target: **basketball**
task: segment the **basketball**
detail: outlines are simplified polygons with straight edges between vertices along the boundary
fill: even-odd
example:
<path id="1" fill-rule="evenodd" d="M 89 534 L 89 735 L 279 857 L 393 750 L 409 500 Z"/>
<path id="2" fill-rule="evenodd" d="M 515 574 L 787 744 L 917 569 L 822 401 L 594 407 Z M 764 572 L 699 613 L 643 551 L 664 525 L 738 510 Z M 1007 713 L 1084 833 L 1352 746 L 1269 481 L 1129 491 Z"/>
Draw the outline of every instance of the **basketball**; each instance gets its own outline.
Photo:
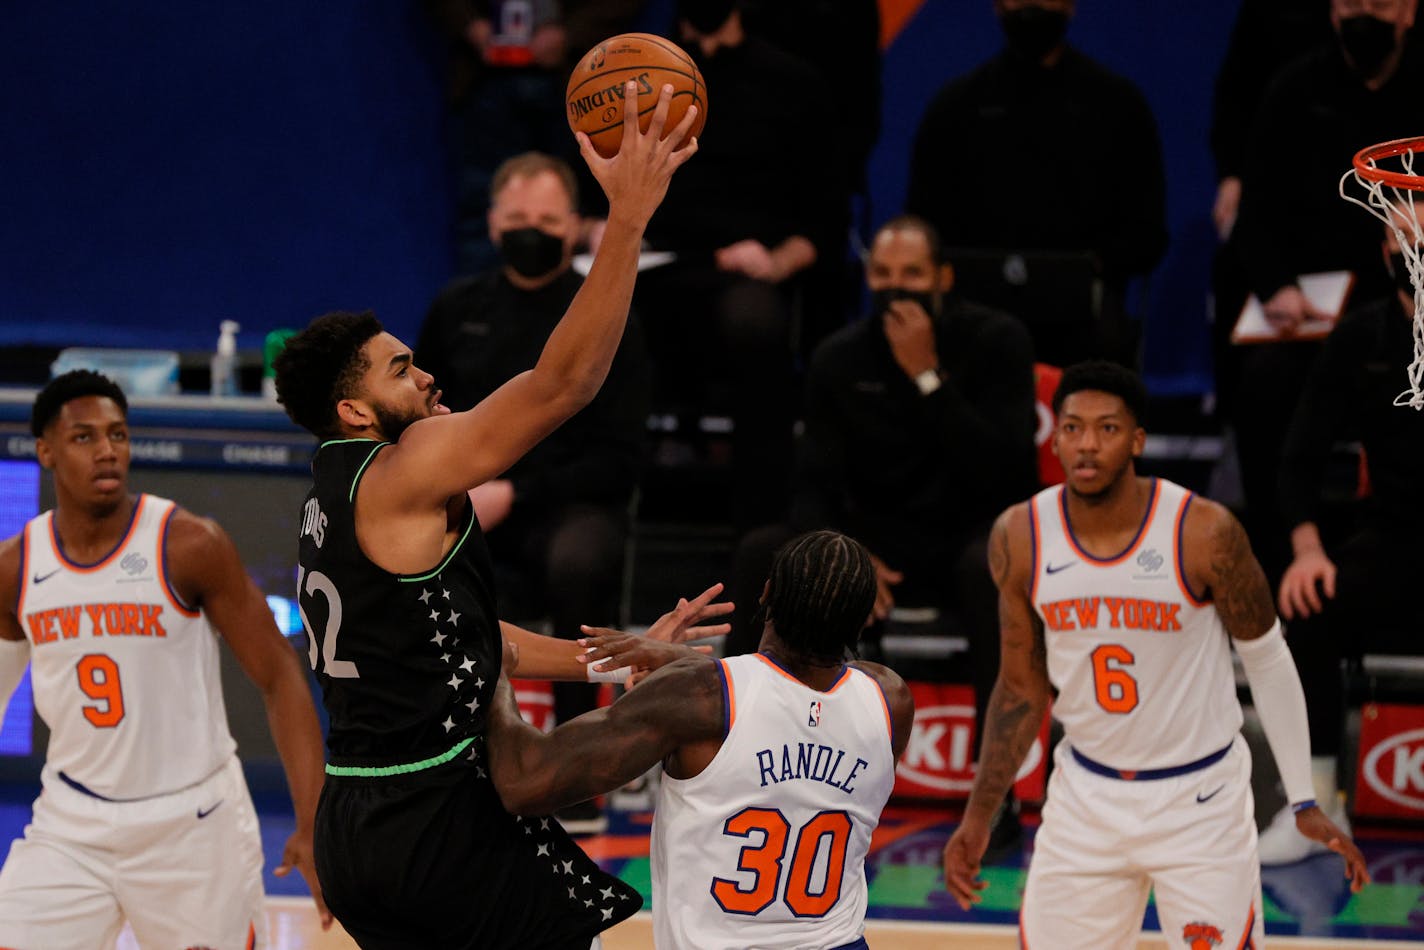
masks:
<path id="1" fill-rule="evenodd" d="M 662 86 L 669 83 L 674 89 L 666 126 L 668 133 L 681 121 L 688 107 L 696 104 L 698 112 L 690 134 L 699 136 L 705 124 L 707 107 L 707 89 L 701 73 L 689 55 L 674 43 L 664 38 L 644 33 L 629 33 L 615 36 L 595 46 L 578 63 L 569 80 L 566 96 L 570 128 L 587 134 L 599 155 L 609 159 L 618 152 L 623 137 L 623 109 L 624 84 L 632 78 L 638 82 L 638 112 L 641 130 L 647 132 Z"/>

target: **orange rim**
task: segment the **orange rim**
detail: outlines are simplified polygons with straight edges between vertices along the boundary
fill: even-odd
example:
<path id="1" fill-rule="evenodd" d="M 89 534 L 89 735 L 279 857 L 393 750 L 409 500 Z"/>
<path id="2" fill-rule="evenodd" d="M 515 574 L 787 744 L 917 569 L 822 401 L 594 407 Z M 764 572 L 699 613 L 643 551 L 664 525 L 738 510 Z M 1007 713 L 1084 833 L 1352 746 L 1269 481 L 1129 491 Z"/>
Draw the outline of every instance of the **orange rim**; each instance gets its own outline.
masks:
<path id="1" fill-rule="evenodd" d="M 1358 176 L 1369 181 L 1376 182 L 1396 188 L 1414 191 L 1424 191 L 1424 175 L 1391 171 L 1381 168 L 1376 164 L 1381 160 L 1413 152 L 1424 160 L 1424 136 L 1389 141 L 1364 148 L 1354 156 L 1353 163 Z"/>

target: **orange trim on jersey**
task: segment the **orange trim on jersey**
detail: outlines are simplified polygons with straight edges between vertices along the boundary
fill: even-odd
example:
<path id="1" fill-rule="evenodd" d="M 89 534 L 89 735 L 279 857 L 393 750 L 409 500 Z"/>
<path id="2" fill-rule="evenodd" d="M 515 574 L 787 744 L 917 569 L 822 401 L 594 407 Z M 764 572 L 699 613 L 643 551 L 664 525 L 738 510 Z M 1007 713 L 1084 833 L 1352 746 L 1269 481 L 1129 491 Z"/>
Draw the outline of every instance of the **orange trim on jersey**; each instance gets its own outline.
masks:
<path id="1" fill-rule="evenodd" d="M 891 744 L 892 756 L 893 754 L 895 739 L 895 733 L 893 721 L 884 689 L 880 682 L 871 677 L 873 683 L 876 687 L 876 692 L 880 700 L 881 707 L 885 715 L 888 735 Z"/>
<path id="2" fill-rule="evenodd" d="M 1078 543 L 1069 521 L 1067 511 L 1065 489 L 1060 489 L 1059 515 L 1062 521 L 1065 535 L 1072 549 L 1091 566 L 1108 567 L 1121 563 L 1134 554 L 1148 533 L 1153 520 L 1160 495 L 1160 480 L 1154 478 L 1152 493 L 1147 510 L 1136 534 L 1126 549 L 1118 555 L 1110 558 L 1100 558 L 1086 552 Z"/>
<path id="3" fill-rule="evenodd" d="M 255 926 L 251 921 L 249 924 L 249 931 L 246 943 L 246 950 L 254 950 L 255 944 Z"/>
<path id="4" fill-rule="evenodd" d="M 772 659 L 758 652 L 756 657 L 771 669 L 789 681 L 810 689 L 815 689 L 785 670 Z M 834 693 L 849 679 L 851 672 L 850 667 L 843 667 L 840 676 L 832 686 L 821 692 L 826 695 Z"/>
<path id="5" fill-rule="evenodd" d="M 167 570 L 166 549 L 167 532 L 170 520 L 179 507 L 174 503 L 163 516 L 159 525 L 157 547 L 157 572 L 160 583 L 170 604 L 182 615 L 191 618 L 199 618 L 202 612 L 184 604 L 170 583 Z"/>
<path id="6" fill-rule="evenodd" d="M 1018 929 L 1020 950 L 1029 950 L 1029 945 L 1026 934 L 1026 929 L 1024 923 L 1024 919 L 1025 909 L 1021 906 L 1018 922 Z"/>
<path id="7" fill-rule="evenodd" d="M 136 529 L 147 495 L 140 494 L 135 504 L 134 509 L 124 535 L 112 550 L 99 561 L 88 565 L 81 565 L 71 560 L 63 551 L 58 537 L 53 512 L 50 517 L 50 540 L 56 557 L 64 568 L 74 572 L 84 574 L 95 572 L 106 566 L 125 549 Z"/>
<path id="8" fill-rule="evenodd" d="M 1036 504 L 1037 495 L 1028 499 L 1028 506 L 1030 522 L 1030 535 L 1032 567 L 1029 597 L 1030 604 L 1037 604 L 1036 594 L 1039 581 L 1040 555 L 1042 544 L 1042 537 Z"/>
<path id="9" fill-rule="evenodd" d="M 1254 913 L 1255 909 L 1253 903 L 1248 914 L 1245 930 L 1237 946 L 1236 950 L 1243 950 L 1248 947 L 1254 946 L 1252 937 L 1254 925 Z"/>
<path id="10" fill-rule="evenodd" d="M 725 718 L 727 735 L 729 735 L 735 722 L 736 702 L 734 682 L 726 658 L 718 661 L 721 667 L 722 677 L 725 688 L 726 705 Z"/>
<path id="11" fill-rule="evenodd" d="M 1195 494 L 1191 492 L 1185 492 L 1173 524 L 1172 550 L 1174 555 L 1176 579 L 1179 587 L 1189 603 L 1196 607 L 1204 607 L 1211 603 L 1207 600 L 1198 598 L 1192 591 L 1187 580 L 1183 554 L 1184 522 L 1188 508 Z"/>

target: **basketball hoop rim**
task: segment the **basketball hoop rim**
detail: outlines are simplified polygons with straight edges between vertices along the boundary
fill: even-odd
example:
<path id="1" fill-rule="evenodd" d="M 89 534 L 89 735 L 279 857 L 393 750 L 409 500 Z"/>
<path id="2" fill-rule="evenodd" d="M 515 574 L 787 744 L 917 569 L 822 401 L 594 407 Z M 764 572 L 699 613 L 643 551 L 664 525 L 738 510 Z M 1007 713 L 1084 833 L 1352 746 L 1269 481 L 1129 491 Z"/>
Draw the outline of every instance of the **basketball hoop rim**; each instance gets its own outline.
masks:
<path id="1" fill-rule="evenodd" d="M 1410 137 L 1371 145 L 1357 152 L 1353 159 L 1354 168 L 1358 178 L 1396 188 L 1424 193 L 1424 176 L 1391 171 L 1370 163 L 1412 152 L 1424 157 L 1424 137 Z"/>

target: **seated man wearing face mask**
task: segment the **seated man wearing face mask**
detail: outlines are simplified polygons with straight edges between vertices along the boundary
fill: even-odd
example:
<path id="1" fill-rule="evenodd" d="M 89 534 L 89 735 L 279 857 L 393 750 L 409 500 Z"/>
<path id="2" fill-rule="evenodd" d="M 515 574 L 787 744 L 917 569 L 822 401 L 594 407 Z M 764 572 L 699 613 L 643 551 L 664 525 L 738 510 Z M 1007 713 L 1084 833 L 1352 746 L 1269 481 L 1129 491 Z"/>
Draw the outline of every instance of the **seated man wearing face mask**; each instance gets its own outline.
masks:
<path id="1" fill-rule="evenodd" d="M 647 412 L 649 367 L 637 321 L 631 317 L 606 381 L 591 404 L 539 443 L 504 475 L 473 490 L 471 496 L 500 581 L 502 611 L 518 619 L 550 618 L 555 636 L 578 638 L 580 624 L 617 626 L 629 503 L 638 482 Z M 540 153 L 526 153 L 507 160 L 494 174 L 488 225 L 503 262 L 501 268 L 450 283 L 433 302 L 415 347 L 415 363 L 433 374 L 444 403 L 454 411 L 469 409 L 515 375 L 533 367 L 547 339 L 583 283 L 570 264 L 579 229 L 576 179 L 566 162 Z M 561 723 L 594 707 L 595 684 L 560 683 L 555 686 L 555 713 Z M 602 815 L 587 803 L 559 815 L 569 833 L 601 832 Z"/>
<path id="2" fill-rule="evenodd" d="M 747 535 L 738 547 L 732 598 L 738 607 L 728 653 L 754 652 L 761 629 L 753 617 L 774 552 L 787 538 L 806 530 L 829 528 L 851 535 L 870 549 L 877 575 L 876 621 L 886 620 L 892 607 L 934 607 L 953 618 L 953 631 L 970 640 L 970 670 L 980 717 L 998 672 L 997 592 L 988 569 L 986 547 L 990 526 L 1001 507 L 1032 494 L 1037 484 L 1034 439 L 1036 424 L 1032 345 L 1026 329 L 1013 317 L 952 295 L 953 270 L 942 262 L 938 232 L 922 219 L 903 215 L 883 224 L 873 239 L 865 271 L 872 299 L 870 316 L 832 334 L 815 349 L 808 372 L 804 430 L 793 485 L 792 524 L 763 527 Z"/>

